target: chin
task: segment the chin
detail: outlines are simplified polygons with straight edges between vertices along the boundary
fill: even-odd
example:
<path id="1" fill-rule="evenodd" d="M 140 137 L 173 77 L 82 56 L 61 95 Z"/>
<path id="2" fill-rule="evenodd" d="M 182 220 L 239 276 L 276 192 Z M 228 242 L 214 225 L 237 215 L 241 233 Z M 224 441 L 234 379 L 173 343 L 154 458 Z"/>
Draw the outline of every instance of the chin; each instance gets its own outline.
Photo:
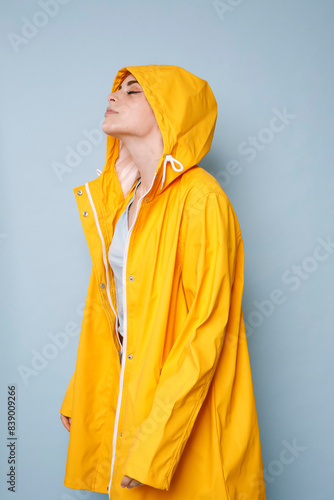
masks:
<path id="1" fill-rule="evenodd" d="M 117 133 L 117 132 L 110 130 L 108 126 L 103 124 L 101 126 L 102 131 L 107 135 L 111 136 L 115 138 L 119 138 L 118 134 Z"/>
<path id="2" fill-rule="evenodd" d="M 101 127 L 102 131 L 106 134 L 110 135 L 112 134 L 112 130 L 111 132 L 110 128 L 106 122 L 106 120 L 102 123 Z"/>

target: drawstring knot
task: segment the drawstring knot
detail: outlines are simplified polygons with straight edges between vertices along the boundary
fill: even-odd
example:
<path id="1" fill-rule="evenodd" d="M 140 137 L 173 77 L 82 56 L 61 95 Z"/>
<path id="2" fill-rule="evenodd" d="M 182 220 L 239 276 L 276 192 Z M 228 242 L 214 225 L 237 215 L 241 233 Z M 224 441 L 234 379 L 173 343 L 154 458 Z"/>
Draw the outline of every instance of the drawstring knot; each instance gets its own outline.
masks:
<path id="1" fill-rule="evenodd" d="M 163 167 L 163 174 L 161 188 L 162 189 L 165 179 L 166 174 L 167 162 L 171 162 L 170 163 L 172 167 L 175 172 L 179 172 L 184 170 L 182 163 L 175 159 L 172 155 L 166 154 L 165 157 Z M 179 164 L 181 168 L 176 168 L 178 167 L 174 164 L 176 163 Z"/>

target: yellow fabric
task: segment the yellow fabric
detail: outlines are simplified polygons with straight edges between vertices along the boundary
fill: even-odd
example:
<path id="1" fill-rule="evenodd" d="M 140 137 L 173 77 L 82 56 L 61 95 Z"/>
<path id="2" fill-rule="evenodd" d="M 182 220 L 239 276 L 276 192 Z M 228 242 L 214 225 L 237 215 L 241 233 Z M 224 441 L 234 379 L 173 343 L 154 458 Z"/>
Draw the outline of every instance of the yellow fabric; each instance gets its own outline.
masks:
<path id="1" fill-rule="evenodd" d="M 110 499 L 157 500 L 164 498 L 186 500 L 265 500 L 260 439 L 242 308 L 244 273 L 244 246 L 235 210 L 217 180 L 197 164 L 210 149 L 217 116 L 216 101 L 207 82 L 178 67 L 150 65 L 123 68 L 117 73 L 112 90 L 116 90 L 129 70 L 134 75 L 142 87 L 157 119 L 164 141 L 164 150 L 151 189 L 142 199 L 128 245 L 125 276 L 126 318 L 127 332 L 123 356 L 124 372 L 122 372 L 118 351 L 121 347 L 116 332 L 116 296 L 112 270 L 106 259 L 116 222 L 132 196 L 136 180 L 135 166 L 129 170 L 132 186 L 127 193 L 125 177 L 120 181 L 115 167 L 120 147 L 118 140 L 107 135 L 107 156 L 103 172 L 98 178 L 74 189 L 80 216 L 92 260 L 92 268 L 79 343 L 75 373 L 66 393 L 61 410 L 72 418 L 65 477 L 66 487 L 106 493 L 111 476 Z M 167 153 L 183 164 L 184 170 L 176 173 L 168 162 L 165 181 L 161 189 L 164 158 Z M 121 488 L 120 483 L 125 474 L 145 484 L 132 489 Z"/>

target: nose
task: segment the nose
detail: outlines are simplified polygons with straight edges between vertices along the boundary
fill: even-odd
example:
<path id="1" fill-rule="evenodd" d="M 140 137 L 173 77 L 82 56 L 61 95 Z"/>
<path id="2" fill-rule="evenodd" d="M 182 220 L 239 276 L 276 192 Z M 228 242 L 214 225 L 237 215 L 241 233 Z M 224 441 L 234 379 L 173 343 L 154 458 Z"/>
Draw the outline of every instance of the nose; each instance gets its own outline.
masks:
<path id="1" fill-rule="evenodd" d="M 113 102 L 117 101 L 117 94 L 116 96 L 117 91 L 113 92 L 111 92 L 108 96 L 108 102 L 110 103 L 111 101 L 115 101 Z"/>

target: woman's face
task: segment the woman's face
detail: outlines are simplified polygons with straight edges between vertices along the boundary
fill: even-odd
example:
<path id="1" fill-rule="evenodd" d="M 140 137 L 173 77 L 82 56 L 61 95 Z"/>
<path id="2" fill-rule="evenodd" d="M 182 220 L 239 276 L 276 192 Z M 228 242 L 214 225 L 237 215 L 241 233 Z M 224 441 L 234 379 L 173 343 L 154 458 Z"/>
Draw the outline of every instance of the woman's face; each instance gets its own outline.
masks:
<path id="1" fill-rule="evenodd" d="M 108 97 L 109 105 L 105 114 L 105 119 L 101 127 L 106 134 L 123 140 L 128 136 L 145 137 L 158 127 L 156 119 L 152 109 L 146 98 L 144 93 L 141 87 L 132 74 L 129 74 L 124 80 L 116 92 L 110 93 Z"/>

